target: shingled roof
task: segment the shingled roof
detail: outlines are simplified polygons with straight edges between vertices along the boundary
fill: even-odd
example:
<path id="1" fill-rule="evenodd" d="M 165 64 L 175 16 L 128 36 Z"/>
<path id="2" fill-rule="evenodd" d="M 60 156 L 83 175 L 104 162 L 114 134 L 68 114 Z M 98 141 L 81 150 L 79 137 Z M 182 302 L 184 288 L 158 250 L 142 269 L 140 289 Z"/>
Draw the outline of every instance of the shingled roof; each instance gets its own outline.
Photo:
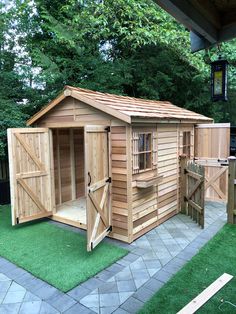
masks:
<path id="1" fill-rule="evenodd" d="M 71 96 L 93 107 L 109 114 L 117 118 L 131 124 L 132 118 L 137 118 L 161 120 L 187 120 L 199 122 L 209 122 L 213 120 L 205 116 L 183 108 L 174 105 L 170 102 L 166 101 L 161 101 L 149 100 L 124 96 L 120 96 L 113 94 L 99 92 L 86 89 L 73 87 L 69 86 L 65 86 L 63 93 L 28 120 L 28 125 L 30 125 L 40 118 L 59 103 L 66 97 Z"/>

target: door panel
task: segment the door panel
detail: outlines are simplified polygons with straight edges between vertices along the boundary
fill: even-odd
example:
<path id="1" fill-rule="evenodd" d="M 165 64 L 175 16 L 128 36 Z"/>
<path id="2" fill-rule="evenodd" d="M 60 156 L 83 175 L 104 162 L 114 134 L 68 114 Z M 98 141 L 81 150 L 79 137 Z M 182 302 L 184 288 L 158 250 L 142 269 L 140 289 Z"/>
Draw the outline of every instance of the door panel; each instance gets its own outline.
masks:
<path id="1" fill-rule="evenodd" d="M 51 162 L 50 156 L 52 152 L 50 152 L 50 133 L 48 129 L 44 128 L 20 128 L 18 129 L 8 129 L 8 146 L 9 156 L 10 178 L 11 194 L 12 216 L 12 225 L 50 216 L 55 205 L 54 193 L 52 185 Z"/>
<path id="2" fill-rule="evenodd" d="M 196 163 L 203 165 L 205 169 L 205 195 L 206 199 L 214 201 L 226 201 L 228 193 L 228 158 L 230 154 L 230 123 L 217 123 L 215 124 L 200 124 L 196 126 L 195 131 L 195 159 Z"/>
<path id="3" fill-rule="evenodd" d="M 228 159 L 230 152 L 230 123 L 217 123 L 215 124 L 200 124 L 195 127 L 195 158 L 204 159 Z"/>
<path id="4" fill-rule="evenodd" d="M 111 191 L 110 146 L 110 132 L 109 127 L 99 126 L 87 126 L 85 129 L 85 172 L 87 183 L 87 250 L 90 251 L 101 242 L 104 237 L 111 231 Z"/>

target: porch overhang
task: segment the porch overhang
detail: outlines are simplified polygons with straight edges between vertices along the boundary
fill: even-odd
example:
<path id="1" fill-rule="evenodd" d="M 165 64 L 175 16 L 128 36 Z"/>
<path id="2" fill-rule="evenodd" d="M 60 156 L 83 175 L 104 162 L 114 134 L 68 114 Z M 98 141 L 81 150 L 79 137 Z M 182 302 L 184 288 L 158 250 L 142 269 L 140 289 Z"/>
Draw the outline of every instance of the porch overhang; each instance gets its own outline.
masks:
<path id="1" fill-rule="evenodd" d="M 192 53 L 209 47 L 222 42 L 227 41 L 236 37 L 236 1 L 232 0 L 155 0 L 156 3 L 175 18 L 186 27 L 190 30 L 191 47 Z"/>

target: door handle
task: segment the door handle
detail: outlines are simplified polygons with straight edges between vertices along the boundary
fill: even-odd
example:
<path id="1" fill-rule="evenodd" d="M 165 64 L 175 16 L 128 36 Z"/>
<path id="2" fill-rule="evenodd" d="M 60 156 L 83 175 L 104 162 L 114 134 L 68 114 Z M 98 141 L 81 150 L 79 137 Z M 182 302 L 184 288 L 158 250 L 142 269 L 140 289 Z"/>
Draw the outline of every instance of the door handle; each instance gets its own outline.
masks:
<path id="1" fill-rule="evenodd" d="M 88 186 L 90 186 L 91 182 L 91 176 L 90 172 L 88 172 L 89 182 L 88 181 Z"/>

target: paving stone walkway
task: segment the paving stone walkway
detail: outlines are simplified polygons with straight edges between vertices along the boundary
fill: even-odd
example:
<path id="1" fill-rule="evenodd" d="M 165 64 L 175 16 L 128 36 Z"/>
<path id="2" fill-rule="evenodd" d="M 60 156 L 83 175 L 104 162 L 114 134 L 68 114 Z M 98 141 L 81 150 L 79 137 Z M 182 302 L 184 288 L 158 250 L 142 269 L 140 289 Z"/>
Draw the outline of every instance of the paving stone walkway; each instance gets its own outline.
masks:
<path id="1" fill-rule="evenodd" d="M 205 229 L 201 229 L 187 216 L 180 214 L 175 216 L 129 245 L 110 239 L 105 240 L 130 249 L 129 254 L 92 278 L 65 294 L 22 269 L 0 257 L 0 314 L 35 314 L 42 313 L 46 314 L 63 313 L 71 314 L 90 313 L 108 314 L 113 313 L 119 314 L 136 313 L 152 295 L 166 283 L 187 261 L 191 259 L 206 242 L 223 226 L 226 221 L 225 205 L 221 203 L 206 202 Z M 83 232 L 76 228 L 56 223 L 59 227 L 71 229 L 77 232 Z"/>

